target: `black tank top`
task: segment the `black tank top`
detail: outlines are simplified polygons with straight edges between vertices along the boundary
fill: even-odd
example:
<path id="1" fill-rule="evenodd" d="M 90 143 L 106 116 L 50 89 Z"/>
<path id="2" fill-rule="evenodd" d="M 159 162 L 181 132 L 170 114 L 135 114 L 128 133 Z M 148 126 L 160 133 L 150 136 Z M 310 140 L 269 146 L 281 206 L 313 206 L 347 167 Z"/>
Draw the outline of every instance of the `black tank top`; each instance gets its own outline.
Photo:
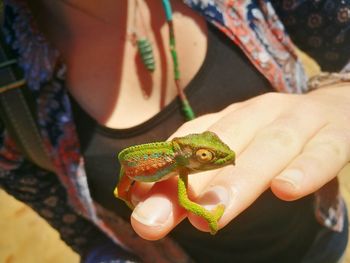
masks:
<path id="1" fill-rule="evenodd" d="M 170 235 L 198 262 L 300 262 L 301 257 L 305 254 L 320 227 L 315 221 L 312 206 L 313 197 L 309 196 L 294 202 L 284 202 L 275 197 L 270 191 L 266 191 L 255 203 L 214 236 L 198 231 L 186 221 L 177 226 Z M 184 121 L 180 111 L 180 102 L 176 99 L 163 110 L 147 121 L 135 127 L 127 129 L 112 129 L 100 126 L 73 101 L 73 110 L 85 163 L 89 186 L 93 199 L 106 208 L 115 212 L 129 220 L 130 210 L 124 204 L 113 196 L 113 190 L 117 183 L 120 165 L 117 160 L 117 155 L 120 150 L 131 145 L 166 140 Z M 219 111 L 233 103 L 245 100 L 257 95 L 273 91 L 270 85 L 265 79 L 246 58 L 239 48 L 234 46 L 231 41 L 214 27 L 208 24 L 208 48 L 205 60 L 199 71 L 185 90 L 194 110 L 198 116 L 206 113 Z"/>

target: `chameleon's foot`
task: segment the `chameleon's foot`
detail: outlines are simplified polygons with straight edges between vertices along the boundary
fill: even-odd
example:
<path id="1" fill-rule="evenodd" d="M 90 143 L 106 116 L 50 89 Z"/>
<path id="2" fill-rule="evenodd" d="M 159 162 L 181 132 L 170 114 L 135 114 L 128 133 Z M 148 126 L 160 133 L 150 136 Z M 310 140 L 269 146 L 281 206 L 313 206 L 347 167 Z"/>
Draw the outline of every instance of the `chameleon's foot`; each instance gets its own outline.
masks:
<path id="1" fill-rule="evenodd" d="M 119 198 L 118 192 L 118 188 L 116 187 L 114 191 L 114 196 L 117 198 Z"/>
<path id="2" fill-rule="evenodd" d="M 214 235 L 217 233 L 218 229 L 218 221 L 222 216 L 224 212 L 225 206 L 222 204 L 218 204 L 215 209 L 211 211 L 210 210 L 211 216 L 207 218 L 208 224 L 209 224 L 210 232 L 213 236 Z"/>
<path id="3" fill-rule="evenodd" d="M 124 201 L 127 206 L 132 209 L 134 208 L 133 203 L 132 205 L 131 201 L 128 201 L 130 200 L 123 197 L 122 198 L 119 194 L 118 187 L 116 187 L 114 191 L 114 193 L 115 197 L 120 199 Z"/>

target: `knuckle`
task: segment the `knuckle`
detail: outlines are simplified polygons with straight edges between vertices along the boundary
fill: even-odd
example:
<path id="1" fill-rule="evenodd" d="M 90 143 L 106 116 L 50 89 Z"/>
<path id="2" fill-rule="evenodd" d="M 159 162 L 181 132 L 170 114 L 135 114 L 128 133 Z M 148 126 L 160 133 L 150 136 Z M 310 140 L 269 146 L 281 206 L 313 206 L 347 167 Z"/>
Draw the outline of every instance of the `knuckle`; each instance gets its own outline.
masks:
<path id="1" fill-rule="evenodd" d="M 339 157 L 343 155 L 344 150 L 341 148 L 343 148 L 339 142 L 333 139 L 329 139 L 325 140 L 321 141 L 323 142 L 313 142 L 318 144 L 314 146 L 318 148 L 318 150 L 325 152 L 326 152 L 330 155 Z M 312 144 L 311 147 L 313 146 Z"/>
<path id="2" fill-rule="evenodd" d="M 274 126 L 268 127 L 263 130 L 258 134 L 257 139 L 261 140 L 262 141 L 270 147 L 278 148 L 282 148 L 295 149 L 300 147 L 300 139 L 297 131 L 291 128 L 286 126 L 282 126 L 278 125 L 279 126 Z"/>
<path id="3" fill-rule="evenodd" d="M 223 110 L 224 113 L 229 113 L 233 111 L 234 111 L 240 107 L 245 103 L 243 102 L 237 102 L 239 103 L 235 103 L 231 104 L 225 108 Z"/>
<path id="4" fill-rule="evenodd" d="M 196 125 L 197 121 L 192 120 L 194 121 L 188 121 L 183 123 L 181 127 L 181 130 L 189 130 L 194 129 L 192 128 L 196 126 L 195 123 Z"/>
<path id="5" fill-rule="evenodd" d="M 271 106 L 272 104 L 275 109 L 275 110 L 282 109 L 290 107 L 294 107 L 298 100 L 296 100 L 297 96 L 301 96 L 299 95 L 282 93 L 274 92 L 270 92 L 258 96 L 248 101 L 249 106 L 250 105 L 254 105 L 256 109 L 263 110 L 271 110 Z"/>
<path id="6" fill-rule="evenodd" d="M 304 98 L 296 103 L 295 102 L 295 107 L 296 111 L 300 114 L 304 114 L 306 113 L 310 115 L 317 116 L 323 111 L 319 110 L 322 108 L 310 99 L 312 98 L 306 97 L 302 97 Z"/>
<path id="7" fill-rule="evenodd" d="M 350 157 L 350 129 L 344 129 L 329 127 L 320 135 L 317 138 L 310 142 L 306 150 L 311 151 L 309 150 L 316 151 L 314 150 L 326 152 L 327 154 L 337 158 L 339 160 L 349 161 Z"/>
<path id="8" fill-rule="evenodd" d="M 273 101 L 277 99 L 279 99 L 283 97 L 282 94 L 281 94 L 277 92 L 270 92 L 266 93 L 260 96 L 261 100 L 268 101 Z"/>
<path id="9" fill-rule="evenodd" d="M 206 129 L 208 125 L 207 123 L 211 122 L 214 116 L 214 114 L 210 115 L 204 115 L 193 120 L 187 121 L 183 123 L 179 129 L 179 130 L 184 132 L 185 134 L 198 132 L 202 132 Z"/>

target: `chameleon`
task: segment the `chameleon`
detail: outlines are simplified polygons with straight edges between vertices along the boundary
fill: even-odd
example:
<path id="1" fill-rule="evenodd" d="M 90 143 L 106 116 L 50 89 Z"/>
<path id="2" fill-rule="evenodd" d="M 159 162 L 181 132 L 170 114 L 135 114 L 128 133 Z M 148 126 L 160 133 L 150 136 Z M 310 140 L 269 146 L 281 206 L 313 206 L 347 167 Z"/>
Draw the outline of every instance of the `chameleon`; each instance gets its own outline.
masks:
<path id="1" fill-rule="evenodd" d="M 179 205 L 189 212 L 203 218 L 208 222 L 210 233 L 214 235 L 218 230 L 218 221 L 224 213 L 225 205 L 219 204 L 211 211 L 189 199 L 187 191 L 188 187 L 188 175 L 204 171 L 220 168 L 235 163 L 235 152 L 228 147 L 214 132 L 207 131 L 197 134 L 190 134 L 186 136 L 173 138 L 171 141 L 142 144 L 129 147 L 123 150 L 117 155 L 121 166 L 119 177 L 119 181 L 114 191 L 114 195 L 118 198 L 123 200 L 132 210 L 133 208 L 131 201 L 131 189 L 135 181 L 144 182 L 157 182 L 178 175 L 178 183 L 177 188 Z"/>

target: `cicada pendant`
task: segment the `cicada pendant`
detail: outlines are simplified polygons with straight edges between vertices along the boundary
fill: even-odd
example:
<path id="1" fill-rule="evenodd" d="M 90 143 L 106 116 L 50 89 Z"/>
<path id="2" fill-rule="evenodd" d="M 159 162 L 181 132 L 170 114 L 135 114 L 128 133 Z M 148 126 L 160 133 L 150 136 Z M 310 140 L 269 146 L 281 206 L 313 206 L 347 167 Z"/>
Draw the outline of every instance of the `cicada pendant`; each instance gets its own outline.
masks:
<path id="1" fill-rule="evenodd" d="M 148 39 L 144 38 L 142 39 L 138 39 L 137 42 L 138 50 L 140 54 L 142 61 L 145 66 L 147 70 L 153 72 L 155 68 L 155 61 L 153 53 L 152 45 Z"/>

